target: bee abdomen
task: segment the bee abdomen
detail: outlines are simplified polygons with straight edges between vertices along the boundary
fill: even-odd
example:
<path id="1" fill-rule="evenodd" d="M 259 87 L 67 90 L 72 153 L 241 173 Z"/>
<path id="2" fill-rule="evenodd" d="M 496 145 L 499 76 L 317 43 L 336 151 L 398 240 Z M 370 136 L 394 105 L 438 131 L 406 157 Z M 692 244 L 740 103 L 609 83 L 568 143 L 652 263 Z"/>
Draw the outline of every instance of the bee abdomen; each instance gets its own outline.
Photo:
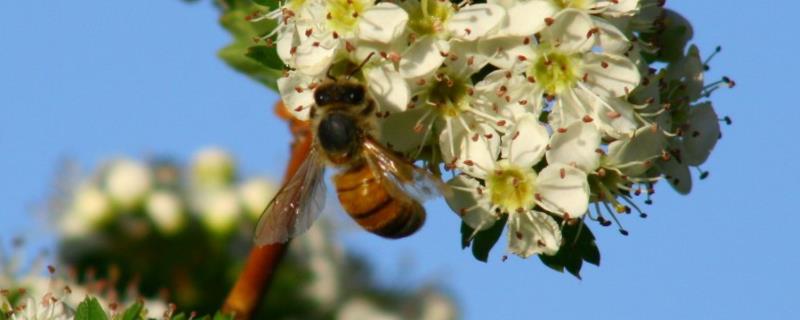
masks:
<path id="1" fill-rule="evenodd" d="M 377 177 L 375 177 L 368 166 L 363 165 L 333 177 L 339 200 L 343 207 L 354 220 L 365 229 L 375 234 L 389 238 L 399 238 L 411 235 L 422 227 L 425 220 L 425 212 L 423 207 L 415 201 L 395 198 L 390 195 Z"/>

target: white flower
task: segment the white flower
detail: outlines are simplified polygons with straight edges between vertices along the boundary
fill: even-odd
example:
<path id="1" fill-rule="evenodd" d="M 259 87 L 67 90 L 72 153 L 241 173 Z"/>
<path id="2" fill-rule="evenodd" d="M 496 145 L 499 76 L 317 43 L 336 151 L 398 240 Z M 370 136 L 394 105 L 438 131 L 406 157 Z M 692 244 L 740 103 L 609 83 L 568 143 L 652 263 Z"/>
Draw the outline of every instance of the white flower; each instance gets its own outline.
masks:
<path id="1" fill-rule="evenodd" d="M 146 203 L 147 214 L 151 219 L 158 230 L 165 234 L 173 234 L 179 230 L 183 225 L 185 221 L 184 214 L 184 207 L 179 197 L 174 193 L 166 191 L 156 191 L 149 196 Z"/>
<path id="2" fill-rule="evenodd" d="M 509 214 L 509 251 L 524 257 L 539 253 L 555 254 L 560 246 L 561 236 L 559 227 L 551 215 L 533 209 L 536 205 L 559 217 L 566 219 L 579 218 L 587 211 L 589 192 L 586 173 L 572 165 L 560 163 L 550 163 L 538 173 L 532 168 L 544 157 L 549 139 L 546 129 L 532 116 L 528 115 L 519 118 L 504 138 L 502 146 L 502 158 L 484 157 L 465 160 L 472 170 L 466 170 L 469 176 L 461 175 L 448 182 L 453 189 L 453 195 L 447 199 L 449 206 L 461 215 L 464 222 L 477 231 L 483 230 L 492 226 L 501 214 Z M 573 149 L 573 144 L 559 144 L 558 148 Z M 558 151 L 553 151 L 554 158 L 564 153 Z M 482 184 L 474 178 L 482 179 Z"/>
<path id="3" fill-rule="evenodd" d="M 199 201 L 201 215 L 201 219 L 208 229 L 217 234 L 225 234 L 231 231 L 237 222 L 241 212 L 241 205 L 236 193 L 232 190 L 226 189 L 220 189 L 206 192 L 202 195 Z"/>
<path id="4" fill-rule="evenodd" d="M 490 0 L 489 3 L 494 3 L 504 7 L 508 13 L 508 17 L 500 30 L 496 33 L 496 37 L 502 38 L 529 37 L 564 17 L 565 12 L 576 11 L 590 18 L 592 33 L 586 36 L 596 35 L 596 37 L 591 37 L 594 43 L 605 51 L 620 54 L 625 52 L 631 46 L 628 38 L 613 24 L 606 19 L 610 19 L 617 24 L 625 24 L 638 10 L 638 0 L 606 1 L 582 0 L 533 0 L 529 1 L 507 0 Z"/>
<path id="5" fill-rule="evenodd" d="M 234 179 L 236 172 L 236 168 L 235 161 L 231 155 L 223 149 L 216 147 L 211 147 L 199 151 L 194 157 L 192 167 L 193 179 L 203 187 L 215 187 L 228 185 Z"/>
<path id="6" fill-rule="evenodd" d="M 139 204 L 150 190 L 152 186 L 152 178 L 148 168 L 135 160 L 118 160 L 112 164 L 107 173 L 105 181 L 105 187 L 111 199 L 118 205 L 125 209 L 130 209 Z"/>
<path id="7" fill-rule="evenodd" d="M 427 144 L 438 140 L 438 148 L 444 161 L 450 165 L 465 168 L 462 160 L 479 156 L 493 158 L 499 151 L 499 132 L 505 132 L 505 127 L 511 124 L 510 117 L 521 112 L 520 102 L 527 99 L 525 93 L 516 91 L 510 93 L 504 85 L 505 81 L 525 81 L 506 79 L 507 73 L 500 70 L 488 75 L 485 80 L 474 85 L 471 76 L 486 64 L 486 59 L 477 52 L 474 44 L 459 43 L 453 46 L 453 50 L 447 63 L 428 78 L 421 78 L 415 83 L 413 103 L 406 112 L 391 115 L 382 121 L 383 140 L 397 150 L 405 152 L 418 152 Z"/>
<path id="8" fill-rule="evenodd" d="M 640 83 L 640 75 L 636 65 L 625 56 L 604 52 L 596 52 L 592 50 L 594 43 L 591 38 L 594 26 L 588 14 L 572 9 L 561 11 L 553 24 L 543 29 L 537 43 L 530 39 L 518 42 L 512 47 L 503 50 L 503 44 L 486 45 L 483 50 L 494 48 L 498 54 L 494 54 L 492 62 L 502 68 L 507 68 L 523 75 L 530 82 L 523 86 L 535 96 L 546 96 L 552 105 L 552 111 L 549 117 L 549 123 L 556 128 L 562 128 L 577 120 L 591 119 L 606 136 L 617 137 L 630 133 L 638 126 L 633 114 L 634 106 L 623 99 Z"/>
<path id="9" fill-rule="evenodd" d="M 251 218 L 258 219 L 266 207 L 277 191 L 277 187 L 270 180 L 263 178 L 254 178 L 240 185 L 238 190 L 241 201 L 245 210 Z"/>

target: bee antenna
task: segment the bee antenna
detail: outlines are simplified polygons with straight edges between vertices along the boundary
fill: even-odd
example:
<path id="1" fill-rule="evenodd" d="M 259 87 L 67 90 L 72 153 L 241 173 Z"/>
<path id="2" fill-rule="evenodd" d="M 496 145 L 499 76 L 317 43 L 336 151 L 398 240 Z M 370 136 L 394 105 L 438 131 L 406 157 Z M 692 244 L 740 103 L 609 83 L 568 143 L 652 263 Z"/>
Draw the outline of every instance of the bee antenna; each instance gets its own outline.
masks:
<path id="1" fill-rule="evenodd" d="M 348 79 L 348 80 L 357 72 L 372 58 L 375 53 L 373 50 L 360 64 L 359 64 L 357 68 L 356 68 L 347 75 L 346 79 Z"/>

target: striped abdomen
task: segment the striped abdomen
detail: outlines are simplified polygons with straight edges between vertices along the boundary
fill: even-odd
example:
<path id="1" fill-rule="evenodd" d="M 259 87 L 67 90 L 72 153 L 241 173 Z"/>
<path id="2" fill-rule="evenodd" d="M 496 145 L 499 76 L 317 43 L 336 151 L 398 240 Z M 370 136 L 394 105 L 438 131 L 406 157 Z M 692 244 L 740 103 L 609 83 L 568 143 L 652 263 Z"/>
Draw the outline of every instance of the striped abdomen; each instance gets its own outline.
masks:
<path id="1" fill-rule="evenodd" d="M 365 229 L 375 234 L 389 238 L 399 238 L 411 235 L 421 227 L 425 220 L 425 210 L 418 202 L 411 199 L 400 199 L 392 197 L 388 192 L 380 180 L 380 175 L 374 174 L 368 165 L 363 164 L 336 175 L 333 179 L 341 205 L 355 221 Z"/>

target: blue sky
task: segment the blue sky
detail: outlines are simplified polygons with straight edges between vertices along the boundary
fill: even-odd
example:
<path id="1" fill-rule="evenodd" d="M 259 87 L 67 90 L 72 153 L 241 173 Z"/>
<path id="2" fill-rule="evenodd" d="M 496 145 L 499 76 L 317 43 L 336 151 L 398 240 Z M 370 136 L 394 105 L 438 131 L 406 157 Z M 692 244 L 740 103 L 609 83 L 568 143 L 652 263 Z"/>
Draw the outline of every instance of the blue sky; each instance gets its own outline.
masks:
<path id="1" fill-rule="evenodd" d="M 625 238 L 612 229 L 594 228 L 602 253 L 602 267 L 585 266 L 583 281 L 545 269 L 537 260 L 512 259 L 500 262 L 501 243 L 487 265 L 459 248 L 459 221 L 441 201 L 428 205 L 429 219 L 421 233 L 405 241 L 386 241 L 362 232 L 347 232 L 344 247 L 367 256 L 379 267 L 378 275 L 384 283 L 401 287 L 432 280 L 453 291 L 466 319 L 511 319 L 518 318 L 715 319 L 790 318 L 800 313 L 800 275 L 795 268 L 800 264 L 796 227 L 800 220 L 796 207 L 798 172 L 794 167 L 800 143 L 794 129 L 800 117 L 794 92 L 800 67 L 797 61 L 796 31 L 789 26 L 800 6 L 792 1 L 777 1 L 761 4 L 743 0 L 673 1 L 667 3 L 690 19 L 695 27 L 695 38 L 705 55 L 720 44 L 724 51 L 714 60 L 709 79 L 729 74 L 739 83 L 735 90 L 723 90 L 713 98 L 718 113 L 732 116 L 735 125 L 723 128 L 724 136 L 704 168 L 711 171 L 710 179 L 696 184 L 691 196 L 679 196 L 664 184 L 659 188 L 648 219 L 629 218 L 622 221 L 632 234 Z M 246 174 L 263 173 L 280 178 L 288 137 L 283 124 L 271 115 L 275 95 L 225 66 L 214 53 L 229 41 L 225 32 L 216 24 L 216 12 L 208 3 L 186 5 L 177 0 L 132 2 L 27 0 L 1 2 L 0 52 L 0 239 L 22 233 L 39 240 L 49 237 L 30 212 L 47 197 L 58 162 L 68 156 L 87 168 L 113 155 L 171 154 L 185 160 L 198 148 L 212 144 L 225 147 L 237 155 Z"/>

